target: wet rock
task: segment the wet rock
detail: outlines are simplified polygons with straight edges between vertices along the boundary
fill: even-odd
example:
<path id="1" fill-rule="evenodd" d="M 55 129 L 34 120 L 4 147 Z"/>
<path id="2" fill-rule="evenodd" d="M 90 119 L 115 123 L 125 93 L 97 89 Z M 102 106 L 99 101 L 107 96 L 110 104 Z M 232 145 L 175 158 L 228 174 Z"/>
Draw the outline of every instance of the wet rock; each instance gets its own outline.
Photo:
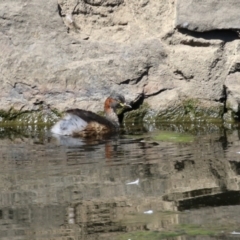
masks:
<path id="1" fill-rule="evenodd" d="M 226 120 L 228 121 L 232 121 L 239 118 L 240 104 L 240 74 L 239 72 L 235 72 L 235 73 L 229 75 L 226 80 L 225 83 L 226 90 L 227 96 L 226 106 L 227 112 L 225 115 Z"/>
<path id="2" fill-rule="evenodd" d="M 218 102 L 212 103 L 211 101 L 187 98 L 183 96 L 179 95 L 176 89 L 171 90 L 167 90 L 163 92 L 156 97 L 151 97 L 146 100 L 146 104 L 139 109 L 134 111 L 129 112 L 125 114 L 125 122 L 132 122 L 136 123 L 141 119 L 148 122 L 157 122 L 161 121 L 166 122 L 193 122 L 197 121 L 208 122 L 221 122 L 222 117 L 224 112 L 224 107 L 223 103 Z"/>

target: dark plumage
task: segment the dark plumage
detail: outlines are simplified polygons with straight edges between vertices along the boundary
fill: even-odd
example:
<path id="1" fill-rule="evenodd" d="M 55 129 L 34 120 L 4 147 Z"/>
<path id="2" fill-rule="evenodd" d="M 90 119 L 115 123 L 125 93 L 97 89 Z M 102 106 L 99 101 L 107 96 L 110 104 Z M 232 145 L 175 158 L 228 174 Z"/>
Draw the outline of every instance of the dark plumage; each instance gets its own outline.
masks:
<path id="1" fill-rule="evenodd" d="M 101 135 L 105 135 L 113 133 L 119 131 L 119 124 L 118 117 L 116 113 L 116 108 L 119 106 L 125 107 L 123 106 L 132 107 L 125 103 L 125 98 L 119 94 L 115 94 L 107 98 L 104 104 L 105 117 L 100 116 L 92 112 L 80 109 L 71 109 L 66 111 L 66 116 L 54 125 L 51 130 L 53 133 L 61 135 L 67 135 L 85 137 L 91 137 Z"/>

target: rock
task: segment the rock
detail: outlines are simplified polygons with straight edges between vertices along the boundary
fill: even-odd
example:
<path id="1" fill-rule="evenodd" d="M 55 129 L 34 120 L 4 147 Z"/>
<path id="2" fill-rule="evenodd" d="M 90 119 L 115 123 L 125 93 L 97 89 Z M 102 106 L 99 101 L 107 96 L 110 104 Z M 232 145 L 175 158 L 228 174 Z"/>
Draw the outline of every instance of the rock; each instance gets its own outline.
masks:
<path id="1" fill-rule="evenodd" d="M 226 121 L 232 121 L 235 119 L 239 119 L 240 109 L 240 74 L 239 72 L 235 72 L 235 73 L 228 75 L 227 79 L 226 79 L 225 83 L 227 98 L 226 105 L 227 113 L 225 116 Z"/>
<path id="2" fill-rule="evenodd" d="M 22 1 L 16 0 L 14 5 L 5 1 L 0 3 L 0 47 L 4 50 L 0 52 L 1 78 L 1 102 L 2 120 L 10 111 L 29 112 L 34 111 L 59 112 L 75 107 L 96 111 L 102 111 L 104 101 L 108 95 L 115 91 L 125 95 L 128 102 L 136 102 L 134 110 L 144 101 L 150 107 L 149 112 L 165 114 L 164 120 L 169 116 L 165 110 L 174 109 L 176 114 L 184 110 L 182 100 L 189 99 L 206 107 L 211 119 L 217 116 L 222 119 L 221 110 L 226 99 L 226 95 L 223 85 L 228 75 L 238 71 L 239 67 L 238 60 L 234 56 L 239 54 L 238 37 L 232 36 L 227 38 L 225 33 L 212 34 L 208 33 L 196 33 L 174 30 L 173 20 L 180 21 L 181 13 L 185 8 L 183 1 L 178 1 L 177 5 L 172 1 L 150 1 L 146 0 L 136 1 L 111 0 L 101 1 L 96 0 L 75 2 L 71 0 L 54 2 L 32 0 Z M 222 3 L 217 5 L 220 9 L 228 3 Z M 176 20 L 174 13 L 175 6 L 178 10 Z M 232 101 L 229 93 L 228 103 Z M 194 105 L 197 113 L 198 105 Z"/>
<path id="3" fill-rule="evenodd" d="M 165 91 L 156 97 L 147 99 L 147 103 L 149 104 L 151 108 L 156 110 L 153 112 L 147 112 L 144 117 L 144 121 L 151 121 L 155 122 L 159 121 L 170 122 L 193 122 L 197 121 L 212 122 L 220 122 L 222 118 L 224 107 L 222 103 L 217 102 L 213 103 L 207 100 L 191 98 L 187 98 L 186 96 L 180 95 L 176 89 L 172 89 L 174 90 L 169 90 Z"/>
<path id="4" fill-rule="evenodd" d="M 222 97 L 223 87 L 221 84 L 224 80 L 225 75 L 219 73 L 224 69 L 220 67 L 223 63 L 221 59 L 221 53 L 220 48 L 216 47 L 211 47 L 210 49 L 206 47 L 175 46 L 177 47 L 172 47 L 173 52 L 169 54 L 169 63 L 171 67 L 176 79 L 174 82 L 175 86 L 179 86 L 184 94 L 191 96 L 193 98 L 200 98 L 211 99 L 219 99 Z"/>
<path id="5" fill-rule="evenodd" d="M 2 80 L 2 100 L 5 111 L 13 106 L 17 110 L 35 110 L 38 105 L 34 104 L 40 101 L 54 109 L 63 110 L 70 107 L 80 107 L 96 111 L 101 110 L 105 99 L 112 91 L 121 91 L 130 100 L 136 98 L 142 90 L 137 90 L 132 87 L 130 93 L 128 85 L 133 86 L 142 81 L 143 77 L 148 74 L 149 68 L 157 68 L 159 64 L 165 57 L 165 52 L 161 44 L 157 39 L 138 41 L 128 44 L 121 44 L 113 42 L 106 43 L 93 41 L 89 42 L 77 41 L 73 41 L 72 36 L 67 35 L 67 31 L 57 11 L 57 5 L 52 3 L 47 2 L 40 5 L 34 2 L 23 4 L 19 1 L 16 6 L 1 3 L 5 18 L 1 18 L 4 28 L 4 34 L 1 34 L 2 43 L 1 47 L 5 49 L 3 61 L 2 62 L 4 78 Z M 41 13 L 36 21 L 34 15 L 38 8 L 42 8 Z M 106 4 L 103 7 L 119 5 L 121 2 L 113 2 Z M 89 4 L 98 5 L 94 2 L 89 2 Z"/>
<path id="6" fill-rule="evenodd" d="M 222 1 L 208 1 L 186 0 L 178 0 L 176 7 L 176 13 L 175 26 L 179 28 L 187 29 L 193 31 L 197 31 L 201 32 L 219 29 L 240 29 L 240 20 L 239 15 L 240 3 L 238 0 Z"/>

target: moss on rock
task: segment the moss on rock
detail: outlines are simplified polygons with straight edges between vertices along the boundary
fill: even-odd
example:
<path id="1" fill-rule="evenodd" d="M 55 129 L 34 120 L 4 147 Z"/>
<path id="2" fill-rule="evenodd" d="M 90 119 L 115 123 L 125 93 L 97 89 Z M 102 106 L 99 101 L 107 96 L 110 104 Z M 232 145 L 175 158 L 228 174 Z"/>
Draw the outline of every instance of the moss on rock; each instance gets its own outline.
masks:
<path id="1" fill-rule="evenodd" d="M 56 109 L 39 110 L 35 111 L 19 111 L 12 108 L 8 111 L 0 110 L 0 123 L 6 123 L 10 122 L 10 123 L 27 125 L 30 124 L 51 124 L 57 120 L 62 114 Z"/>
<path id="2" fill-rule="evenodd" d="M 197 99 L 184 99 L 180 104 L 166 108 L 158 110 L 154 110 L 149 108 L 148 104 L 143 104 L 139 109 L 129 112 L 125 116 L 125 121 L 128 122 L 134 122 L 134 123 L 143 121 L 148 122 L 193 122 L 197 121 L 206 122 L 222 122 L 223 112 L 224 114 L 224 108 L 223 104 L 219 103 L 214 103 L 207 101 L 201 101 Z"/>
<path id="3" fill-rule="evenodd" d="M 124 122 L 126 122 L 139 123 L 143 121 L 145 116 L 150 110 L 149 105 L 146 103 L 145 103 L 141 105 L 139 109 L 133 110 L 125 113 L 124 118 Z"/>
<path id="4" fill-rule="evenodd" d="M 151 109 L 147 103 L 143 103 L 138 109 L 126 112 L 124 115 L 124 122 L 137 124 L 143 122 L 147 122 L 151 123 L 156 122 L 193 122 L 197 121 L 208 122 L 222 122 L 223 118 L 224 108 L 223 104 L 219 103 L 215 103 L 207 101 L 201 101 L 197 99 L 184 99 L 180 104 L 159 110 L 155 110 Z M 9 121 L 14 122 L 20 124 L 51 124 L 57 120 L 63 114 L 56 109 L 41 108 L 43 109 L 31 111 L 21 111 L 12 108 L 8 111 L 0 110 L 0 122 L 4 123 Z"/>

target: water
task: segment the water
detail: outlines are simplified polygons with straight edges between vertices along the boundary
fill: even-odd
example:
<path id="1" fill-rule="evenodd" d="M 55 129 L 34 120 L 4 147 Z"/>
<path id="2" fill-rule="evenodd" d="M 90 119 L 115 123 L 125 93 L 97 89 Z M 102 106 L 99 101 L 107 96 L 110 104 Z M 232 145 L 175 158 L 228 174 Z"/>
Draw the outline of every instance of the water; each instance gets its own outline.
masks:
<path id="1" fill-rule="evenodd" d="M 126 126 L 120 136 L 114 136 L 109 139 L 87 140 L 68 138 L 56 138 L 49 133 L 48 126 L 0 126 L 0 239 L 39 239 L 43 240 L 54 239 L 83 240 L 102 239 L 175 239 L 179 240 L 202 239 L 240 239 L 240 193 L 239 189 L 240 179 L 240 152 L 239 129 L 230 130 L 214 125 L 166 125 L 161 124 L 145 126 Z"/>

